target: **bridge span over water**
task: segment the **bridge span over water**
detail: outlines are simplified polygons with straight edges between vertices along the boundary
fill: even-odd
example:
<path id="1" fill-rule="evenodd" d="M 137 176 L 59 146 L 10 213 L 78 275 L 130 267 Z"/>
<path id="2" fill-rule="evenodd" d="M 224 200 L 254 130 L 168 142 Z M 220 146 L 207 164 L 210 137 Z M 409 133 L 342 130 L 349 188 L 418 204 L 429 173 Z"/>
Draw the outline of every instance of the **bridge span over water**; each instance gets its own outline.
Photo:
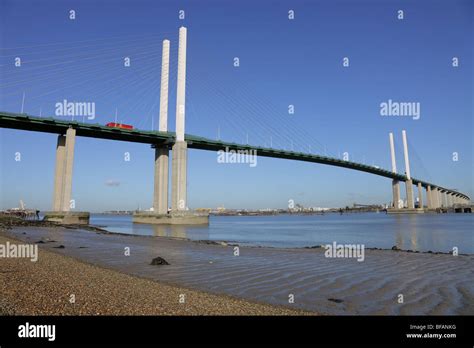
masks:
<path id="1" fill-rule="evenodd" d="M 135 129 L 132 130 L 108 127 L 100 124 L 84 123 L 76 121 L 55 119 L 55 118 L 36 117 L 25 114 L 10 113 L 0 111 L 0 127 L 14 129 L 64 135 L 71 127 L 77 136 L 148 144 L 158 147 L 166 146 L 170 148 L 177 141 L 175 132 L 148 131 Z M 185 134 L 185 139 L 188 148 L 201 150 L 216 151 L 228 149 L 233 150 L 256 151 L 258 156 L 317 163 L 360 171 L 404 182 L 408 180 L 406 175 L 398 173 L 378 167 L 321 155 L 264 147 L 221 141 L 188 134 Z M 459 199 L 470 200 L 469 196 L 460 192 L 449 189 L 442 186 L 415 178 L 411 178 L 414 186 L 420 184 L 424 189 L 438 190 Z"/>
<path id="2" fill-rule="evenodd" d="M 57 221 L 76 223 L 89 221 L 88 213 L 81 215 L 77 212 L 71 212 L 71 200 L 75 137 L 78 136 L 150 144 L 155 148 L 155 157 L 153 213 L 134 215 L 134 222 L 155 223 L 176 223 L 180 224 L 197 223 L 208 223 L 208 218 L 189 213 L 187 207 L 187 148 L 211 151 L 250 151 L 260 156 L 324 164 L 368 173 L 392 179 L 393 198 L 391 212 L 400 212 L 421 213 L 449 207 L 458 204 L 466 204 L 471 200 L 466 194 L 449 189 L 437 184 L 411 177 L 405 131 L 403 131 L 405 174 L 397 173 L 393 137 L 390 133 L 390 142 L 392 165 L 392 171 L 370 165 L 314 154 L 214 140 L 185 133 L 186 59 L 187 29 L 182 26 L 179 30 L 178 61 L 176 100 L 176 132 L 168 132 L 168 101 L 170 40 L 163 40 L 160 98 L 159 131 L 148 131 L 133 129 L 110 128 L 102 125 L 19 114 L 0 111 L 0 127 L 30 131 L 58 134 L 52 212 L 49 216 Z M 168 203 L 169 179 L 169 150 L 172 150 L 171 171 L 171 212 Z M 404 182 L 406 190 L 406 204 L 400 197 L 400 182 Z M 418 208 L 415 208 L 413 190 L 414 184 L 418 189 Z M 426 189 L 426 210 L 423 203 L 423 189 Z"/>

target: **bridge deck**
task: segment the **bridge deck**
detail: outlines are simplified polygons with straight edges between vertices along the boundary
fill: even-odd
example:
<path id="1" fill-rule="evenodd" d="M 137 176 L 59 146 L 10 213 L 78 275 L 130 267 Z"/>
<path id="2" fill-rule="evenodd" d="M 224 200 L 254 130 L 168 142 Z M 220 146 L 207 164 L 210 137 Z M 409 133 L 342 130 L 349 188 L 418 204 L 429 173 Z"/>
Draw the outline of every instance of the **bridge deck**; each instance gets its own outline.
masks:
<path id="1" fill-rule="evenodd" d="M 146 131 L 133 129 L 133 130 L 106 127 L 102 125 L 50 118 L 35 117 L 29 115 L 4 112 L 0 112 L 0 127 L 14 129 L 60 134 L 65 134 L 69 127 L 75 128 L 78 136 L 149 144 L 161 146 L 166 145 L 171 146 L 175 141 L 175 132 Z M 212 151 L 224 150 L 226 147 L 230 150 L 256 150 L 258 156 L 277 158 L 317 163 L 357 170 L 401 181 L 407 181 L 407 176 L 377 167 L 320 155 L 240 144 L 214 140 L 197 136 L 186 134 L 185 139 L 188 144 L 188 148 Z M 414 186 L 420 183 L 424 187 L 430 186 L 450 193 L 455 193 L 464 198 L 469 199 L 467 195 L 447 189 L 438 185 L 412 178 Z"/>

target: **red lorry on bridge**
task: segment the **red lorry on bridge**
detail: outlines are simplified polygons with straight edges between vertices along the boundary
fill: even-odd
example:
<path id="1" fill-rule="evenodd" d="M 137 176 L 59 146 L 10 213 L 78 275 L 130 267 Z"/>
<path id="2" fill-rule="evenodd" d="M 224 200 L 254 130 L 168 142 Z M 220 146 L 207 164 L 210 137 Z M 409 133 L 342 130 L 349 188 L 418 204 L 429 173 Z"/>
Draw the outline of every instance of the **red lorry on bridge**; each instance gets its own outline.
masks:
<path id="1" fill-rule="evenodd" d="M 116 128 L 126 129 L 130 130 L 134 128 L 132 127 L 134 126 L 120 123 L 110 122 L 106 124 L 107 127 Z"/>

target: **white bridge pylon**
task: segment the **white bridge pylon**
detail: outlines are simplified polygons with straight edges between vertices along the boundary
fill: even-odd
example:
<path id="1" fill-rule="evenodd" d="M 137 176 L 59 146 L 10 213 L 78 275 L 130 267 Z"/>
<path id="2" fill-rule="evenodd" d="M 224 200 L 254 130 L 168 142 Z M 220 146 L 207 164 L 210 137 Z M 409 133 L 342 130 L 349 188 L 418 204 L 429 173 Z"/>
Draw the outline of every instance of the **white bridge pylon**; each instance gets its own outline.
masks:
<path id="1" fill-rule="evenodd" d="M 415 208 L 413 190 L 413 182 L 411 174 L 408 151 L 407 134 L 405 130 L 402 130 L 402 137 L 404 156 L 406 181 L 405 179 L 406 193 L 406 210 L 424 212 L 423 187 L 420 182 L 417 183 L 418 199 L 418 206 L 416 210 Z M 438 187 L 433 187 L 428 184 L 425 185 L 426 195 L 426 208 L 429 210 L 435 210 L 441 208 L 451 208 L 454 204 L 465 203 L 460 197 L 458 193 Z M 403 211 L 404 207 L 404 203 L 400 196 L 400 192 L 399 181 L 395 179 L 392 182 L 392 194 L 393 192 L 392 207 L 393 210 Z M 393 133 L 389 133 L 390 149 L 392 169 L 392 173 L 397 173 L 395 154 L 394 140 Z"/>
<path id="2" fill-rule="evenodd" d="M 169 167 L 169 147 L 155 147 L 154 189 L 153 208 L 156 213 L 165 214 L 168 212 L 168 183 L 169 179 L 168 175 Z M 162 47 L 162 64 L 161 75 L 160 98 L 159 125 L 159 131 L 166 132 L 168 129 L 168 98 L 169 76 L 169 66 L 170 44 L 170 40 L 164 40 Z"/>
<path id="3" fill-rule="evenodd" d="M 182 26 L 179 31 L 178 64 L 177 78 L 176 109 L 176 140 L 172 147 L 171 210 L 173 212 L 187 210 L 187 144 L 184 138 L 185 130 L 185 104 L 186 70 L 187 29 Z M 156 146 L 155 153 L 155 175 L 153 207 L 155 212 L 159 214 L 166 214 L 168 211 L 168 197 L 169 179 L 168 175 L 169 165 L 169 147 L 167 146 Z M 159 131 L 168 131 L 168 98 L 169 76 L 169 56 L 170 44 L 169 40 L 163 40 L 162 67 L 160 97 Z"/>

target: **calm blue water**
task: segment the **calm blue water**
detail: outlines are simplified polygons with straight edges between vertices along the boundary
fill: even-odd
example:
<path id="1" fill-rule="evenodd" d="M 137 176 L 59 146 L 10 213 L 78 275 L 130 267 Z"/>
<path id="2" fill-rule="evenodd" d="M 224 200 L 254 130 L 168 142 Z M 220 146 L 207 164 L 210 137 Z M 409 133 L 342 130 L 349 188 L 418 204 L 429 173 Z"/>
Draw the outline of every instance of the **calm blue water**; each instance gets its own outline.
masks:
<path id="1" fill-rule="evenodd" d="M 278 247 L 304 247 L 335 242 L 345 244 L 352 243 L 363 244 L 368 247 L 390 248 L 395 245 L 400 248 L 423 251 L 450 251 L 454 247 L 458 247 L 460 253 L 474 254 L 473 236 L 474 232 L 474 214 L 431 214 L 409 215 L 388 215 L 383 213 L 343 214 L 332 214 L 305 216 L 288 215 L 268 216 L 211 216 L 209 227 L 162 226 L 143 224 L 132 224 L 132 216 L 100 215 L 91 214 L 91 224 L 100 226 L 112 232 L 130 234 L 164 236 L 202 240 L 232 241 L 241 244 Z"/>

